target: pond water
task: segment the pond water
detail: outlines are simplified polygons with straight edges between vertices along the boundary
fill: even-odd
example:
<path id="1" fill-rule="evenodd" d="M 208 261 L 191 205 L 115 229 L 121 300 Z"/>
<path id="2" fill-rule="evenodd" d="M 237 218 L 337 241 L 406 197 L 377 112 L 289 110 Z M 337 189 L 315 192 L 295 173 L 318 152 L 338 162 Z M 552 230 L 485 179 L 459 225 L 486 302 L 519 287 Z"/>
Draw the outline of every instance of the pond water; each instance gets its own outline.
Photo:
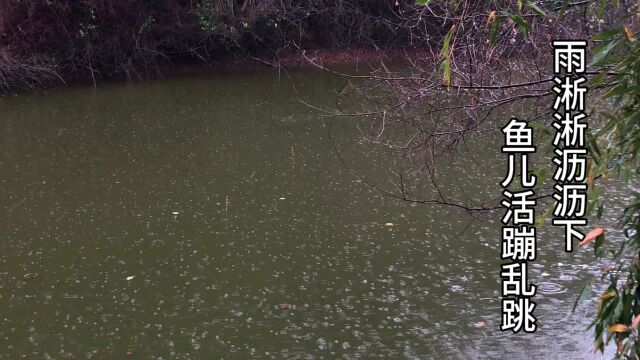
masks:
<path id="1" fill-rule="evenodd" d="M 539 228 L 539 257 L 529 272 L 531 280 L 539 285 L 537 314 L 539 329 L 535 334 L 515 335 L 500 332 L 499 217 L 473 214 L 454 208 L 410 204 L 392 200 L 354 178 L 337 158 L 337 148 L 346 161 L 378 183 L 387 184 L 385 172 L 395 160 L 388 152 L 359 142 L 359 132 L 352 121 L 327 119 L 297 100 L 330 106 L 344 80 L 324 73 L 304 71 L 285 78 L 269 72 L 180 79 L 134 84 L 119 84 L 51 90 L 46 94 L 0 98 L 0 358 L 9 359 L 440 359 L 593 359 L 590 331 L 585 331 L 594 310 L 593 300 L 570 312 L 578 291 L 601 265 L 591 264 L 592 252 L 564 253 L 560 232 Z M 480 151 L 456 161 L 456 171 L 444 179 L 449 192 L 465 197 L 499 198 L 499 183 L 505 164 L 498 150 L 500 139 L 496 133 L 485 139 Z M 611 190 L 609 200 L 622 203 L 626 192 Z"/>

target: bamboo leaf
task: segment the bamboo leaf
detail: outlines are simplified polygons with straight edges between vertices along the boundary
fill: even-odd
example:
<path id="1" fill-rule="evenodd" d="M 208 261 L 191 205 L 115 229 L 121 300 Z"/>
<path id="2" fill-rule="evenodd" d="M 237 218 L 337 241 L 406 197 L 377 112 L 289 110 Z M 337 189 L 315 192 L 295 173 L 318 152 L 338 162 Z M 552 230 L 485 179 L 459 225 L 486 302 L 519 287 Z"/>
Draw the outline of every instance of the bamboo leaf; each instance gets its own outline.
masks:
<path id="1" fill-rule="evenodd" d="M 598 65 L 602 63 L 606 59 L 609 54 L 618 44 L 620 40 L 613 40 L 599 46 L 594 49 L 594 54 L 591 61 L 591 65 Z"/>
<path id="2" fill-rule="evenodd" d="M 440 54 L 443 58 L 443 63 L 441 64 L 443 72 L 443 80 L 444 84 L 448 86 L 451 85 L 451 61 L 452 45 L 454 36 L 456 29 L 456 25 L 454 24 L 445 36 L 443 40 L 443 43 Z"/>
<path id="3" fill-rule="evenodd" d="M 572 310 L 573 313 L 579 304 L 588 298 L 591 292 L 592 287 L 594 283 L 593 279 L 583 286 L 583 287 L 575 301 Z"/>
<path id="4" fill-rule="evenodd" d="M 533 2 L 529 0 L 528 2 L 527 0 L 527 6 L 536 13 L 541 16 L 546 16 L 546 15 L 545 11 L 536 4 Z"/>

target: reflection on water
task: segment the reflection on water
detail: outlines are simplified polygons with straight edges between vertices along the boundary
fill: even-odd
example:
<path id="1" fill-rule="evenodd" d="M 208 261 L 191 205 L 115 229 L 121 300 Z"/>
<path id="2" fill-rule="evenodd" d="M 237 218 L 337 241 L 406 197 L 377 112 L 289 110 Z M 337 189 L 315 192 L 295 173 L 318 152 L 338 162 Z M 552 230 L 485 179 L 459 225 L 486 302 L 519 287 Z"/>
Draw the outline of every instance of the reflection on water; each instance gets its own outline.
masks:
<path id="1" fill-rule="evenodd" d="M 499 219 L 488 216 L 474 217 L 456 209 L 420 206 L 393 201 L 352 178 L 339 163 L 328 135 L 328 121 L 295 100 L 299 97 L 318 104 L 331 104 L 342 81 L 317 72 L 295 74 L 296 86 L 269 73 L 136 84 L 57 90 L 44 95 L 0 99 L 0 280 L 0 359 L 60 359 L 216 359 L 220 358 L 327 359 L 567 359 L 591 358 L 591 332 L 585 332 L 594 303 L 583 305 L 572 315 L 573 299 L 587 278 L 599 269 L 589 264 L 591 253 L 564 254 L 560 234 L 539 228 L 539 257 L 529 272 L 538 286 L 539 333 L 515 336 L 499 332 Z M 462 167 L 467 171 L 445 180 L 454 192 L 476 187 L 496 198 L 503 166 L 495 139 L 489 139 L 481 156 Z M 385 169 L 391 160 L 384 151 L 357 143 L 357 130 L 350 121 L 334 121 L 332 131 L 347 160 L 363 169 Z M 627 195 L 611 190 L 611 202 Z"/>

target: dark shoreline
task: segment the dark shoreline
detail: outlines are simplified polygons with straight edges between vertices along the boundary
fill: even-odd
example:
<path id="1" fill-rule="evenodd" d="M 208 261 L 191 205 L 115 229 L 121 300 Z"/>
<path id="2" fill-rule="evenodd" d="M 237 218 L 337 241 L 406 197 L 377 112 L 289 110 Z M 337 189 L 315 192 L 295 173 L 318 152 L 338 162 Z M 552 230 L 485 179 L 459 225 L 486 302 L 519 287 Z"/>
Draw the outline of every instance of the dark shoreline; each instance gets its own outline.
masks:
<path id="1" fill-rule="evenodd" d="M 349 2 L 330 0 L 295 1 L 287 0 L 270 2 L 235 0 L 204 0 L 194 1 L 170 0 L 157 2 L 129 1 L 30 1 L 10 0 L 0 7 L 0 93 L 27 92 L 63 84 L 96 83 L 108 80 L 145 80 L 180 73 L 231 71 L 256 67 L 297 68 L 309 62 L 302 52 L 304 48 L 309 57 L 324 64 L 365 62 L 377 58 L 395 57 L 394 52 L 403 53 L 402 48 L 427 48 L 447 33 L 452 21 L 442 21 L 441 15 L 428 13 L 413 0 L 400 1 L 364 0 Z"/>
<path id="2" fill-rule="evenodd" d="M 428 59 L 432 56 L 424 49 L 389 49 L 381 50 L 359 48 L 355 49 L 325 49 L 303 50 L 281 54 L 276 58 L 263 55 L 249 56 L 230 56 L 217 60 L 197 63 L 193 62 L 180 62 L 163 64 L 155 67 L 148 73 L 135 78 L 108 76 L 91 78 L 90 74 L 69 73 L 49 82 L 39 84 L 30 89 L 22 88 L 0 89 L 0 96 L 4 96 L 35 93 L 52 89 L 78 85 L 83 86 L 98 86 L 105 84 L 135 82 L 203 75 L 210 76 L 238 73 L 246 71 L 291 71 L 301 69 L 316 69 L 321 71 L 325 67 L 350 66 L 370 68 L 378 66 L 382 63 L 404 63 L 410 60 Z"/>

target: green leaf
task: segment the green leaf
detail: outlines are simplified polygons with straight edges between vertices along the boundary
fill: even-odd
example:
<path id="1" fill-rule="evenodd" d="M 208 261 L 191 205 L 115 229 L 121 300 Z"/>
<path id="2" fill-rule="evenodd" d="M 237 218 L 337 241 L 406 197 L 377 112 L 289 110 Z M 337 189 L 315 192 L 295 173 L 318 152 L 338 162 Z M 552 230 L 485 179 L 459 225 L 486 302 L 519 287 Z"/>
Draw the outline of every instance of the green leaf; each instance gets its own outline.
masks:
<path id="1" fill-rule="evenodd" d="M 610 39 L 622 33 L 621 29 L 617 28 L 615 28 L 602 32 L 601 32 L 592 37 L 592 40 L 605 40 Z"/>
<path id="2" fill-rule="evenodd" d="M 528 33 L 531 29 L 531 25 L 524 19 L 522 15 L 514 14 L 508 14 L 508 17 L 512 19 L 517 25 L 522 32 L 526 35 L 528 34 Z"/>
<path id="3" fill-rule="evenodd" d="M 578 296 L 575 301 L 573 307 L 572 312 L 574 312 L 578 305 L 580 303 L 586 300 L 589 296 L 591 292 L 594 282 L 592 278 L 588 283 L 584 285 Z"/>
<path id="4" fill-rule="evenodd" d="M 605 236 L 603 232 L 602 234 L 596 237 L 594 246 L 594 250 L 596 258 L 602 257 L 604 255 L 604 251 L 603 247 L 605 239 Z"/>
<path id="5" fill-rule="evenodd" d="M 598 219 L 601 219 L 603 214 L 604 208 L 604 207 L 600 204 L 597 209 L 597 213 L 596 215 Z"/>
<path id="6" fill-rule="evenodd" d="M 441 66 L 443 73 L 444 81 L 445 85 L 451 85 L 451 75 L 450 71 L 451 65 L 451 50 L 452 40 L 456 30 L 456 26 L 454 24 L 445 36 L 443 40 L 443 45 L 441 49 L 440 55 L 444 58 Z"/>
<path id="7" fill-rule="evenodd" d="M 429 4 L 433 0 L 416 0 L 416 3 L 417 5 L 421 5 L 425 6 Z"/>
<path id="8" fill-rule="evenodd" d="M 497 16 L 493 22 L 491 33 L 491 43 L 494 44 L 496 43 L 497 37 L 499 35 L 501 27 L 500 28 L 501 22 L 501 17 Z"/>
<path id="9" fill-rule="evenodd" d="M 546 14 L 543 9 L 533 2 L 529 0 L 530 1 L 527 1 L 526 5 L 536 13 L 541 16 L 546 16 Z"/>
<path id="10" fill-rule="evenodd" d="M 613 40 L 599 46 L 594 49 L 594 54 L 591 61 L 590 66 L 594 65 L 598 65 L 602 63 L 606 59 L 609 54 L 619 43 L 619 39 Z"/>

